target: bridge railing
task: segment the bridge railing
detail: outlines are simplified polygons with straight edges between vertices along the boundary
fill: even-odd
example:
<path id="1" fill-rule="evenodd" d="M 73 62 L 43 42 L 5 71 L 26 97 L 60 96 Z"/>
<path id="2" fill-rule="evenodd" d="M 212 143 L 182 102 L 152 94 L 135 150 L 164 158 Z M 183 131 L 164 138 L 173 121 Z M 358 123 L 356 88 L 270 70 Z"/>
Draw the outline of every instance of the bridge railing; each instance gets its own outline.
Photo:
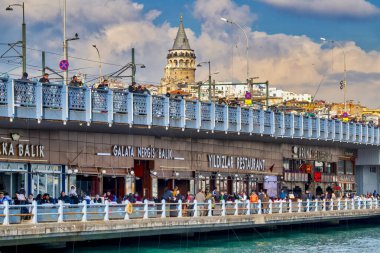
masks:
<path id="1" fill-rule="evenodd" d="M 308 200 L 304 201 L 280 200 L 264 202 L 251 203 L 249 200 L 243 201 L 221 201 L 217 203 L 210 200 L 200 204 L 196 200 L 190 203 L 179 201 L 176 203 L 168 203 L 164 200 L 159 203 L 145 200 L 144 202 L 136 203 L 125 202 L 124 204 L 111 203 L 107 201 L 103 204 L 89 204 L 84 201 L 78 204 L 66 204 L 61 201 L 57 204 L 49 204 L 37 205 L 36 201 L 28 205 L 10 205 L 6 202 L 0 206 L 0 224 L 4 225 L 19 224 L 26 220 L 34 224 L 39 223 L 51 223 L 77 221 L 81 222 L 94 221 L 122 220 L 137 219 L 161 218 L 182 217 L 219 216 L 254 215 L 268 215 L 286 213 L 328 212 L 348 210 L 375 209 L 379 209 L 379 200 L 370 198 L 372 199 L 366 199 Z"/>
<path id="2" fill-rule="evenodd" d="M 61 84 L 44 84 L 34 81 L 0 78 L 0 117 L 7 118 L 11 121 L 15 118 L 35 119 L 40 123 L 45 120 L 61 120 L 64 124 L 68 121 L 81 121 L 89 125 L 93 122 L 109 124 L 115 124 L 144 125 L 148 127 L 157 126 L 202 130 L 213 132 L 215 131 L 266 135 L 276 137 L 302 138 L 363 144 L 380 145 L 380 129 L 376 126 L 365 124 L 305 116 L 296 114 L 255 109 L 249 107 L 231 106 L 193 100 L 187 100 L 162 96 L 153 96 L 137 93 L 130 93 L 126 90 L 110 89 L 93 89 L 89 87 L 79 87 L 65 86 Z"/>

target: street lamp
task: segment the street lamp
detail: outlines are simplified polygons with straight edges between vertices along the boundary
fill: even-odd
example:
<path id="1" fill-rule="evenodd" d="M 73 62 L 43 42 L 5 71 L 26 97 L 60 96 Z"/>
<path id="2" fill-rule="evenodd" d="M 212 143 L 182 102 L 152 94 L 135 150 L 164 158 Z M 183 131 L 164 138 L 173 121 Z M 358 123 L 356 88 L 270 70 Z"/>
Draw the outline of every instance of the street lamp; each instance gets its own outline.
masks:
<path id="1" fill-rule="evenodd" d="M 239 24 L 235 22 L 222 17 L 220 19 L 225 22 L 231 24 L 235 25 L 244 33 L 246 40 L 246 80 L 248 87 L 249 85 L 249 44 L 248 37 L 246 32 Z"/>
<path id="2" fill-rule="evenodd" d="M 99 84 L 102 80 L 101 81 L 102 77 L 102 69 L 101 62 L 101 58 L 99 50 L 95 44 L 91 46 L 94 47 L 96 50 L 98 55 L 99 63 Z"/>
<path id="3" fill-rule="evenodd" d="M 328 40 L 325 38 L 321 37 L 320 40 L 324 42 L 330 42 L 330 43 L 338 45 L 338 47 L 342 49 L 343 54 L 344 66 L 344 78 L 343 82 L 344 98 L 344 111 L 345 113 L 347 109 L 346 106 L 346 89 L 347 79 L 346 62 L 346 54 L 344 48 L 340 42 L 332 40 Z"/>
<path id="4" fill-rule="evenodd" d="M 24 74 L 26 71 L 26 30 L 25 17 L 25 13 L 24 2 L 21 4 L 13 4 L 9 5 L 6 9 L 6 11 L 13 11 L 13 6 L 17 6 L 22 7 L 23 11 L 23 15 L 22 32 L 22 70 Z"/>
<path id="5" fill-rule="evenodd" d="M 202 64 L 207 63 L 209 68 L 209 99 L 210 103 L 212 99 L 211 92 L 211 64 L 210 60 L 208 61 L 199 63 L 197 66 L 198 67 L 202 67 Z M 200 100 L 200 97 L 197 98 Z"/>

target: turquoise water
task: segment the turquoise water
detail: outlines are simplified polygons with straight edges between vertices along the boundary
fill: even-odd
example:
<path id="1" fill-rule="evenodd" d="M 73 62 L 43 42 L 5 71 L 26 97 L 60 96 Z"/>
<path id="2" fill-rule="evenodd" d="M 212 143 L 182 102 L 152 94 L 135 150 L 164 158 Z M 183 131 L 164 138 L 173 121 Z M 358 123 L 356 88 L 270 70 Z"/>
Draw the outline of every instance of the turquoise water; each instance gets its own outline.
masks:
<path id="1" fill-rule="evenodd" d="M 241 231 L 229 230 L 231 231 L 216 234 L 211 233 L 196 235 L 194 237 L 180 236 L 173 236 L 126 239 L 100 241 L 96 241 L 88 243 L 77 243 L 69 245 L 65 250 L 54 250 L 55 253 L 67 252 L 78 253 L 114 253 L 118 252 L 135 253 L 143 253 L 147 252 L 152 253 L 170 253 L 179 252 L 183 253 L 192 252 L 212 253 L 217 252 L 235 253 L 255 252 L 259 253 L 274 252 L 316 252 L 320 253 L 325 252 L 347 252 L 373 253 L 380 252 L 380 223 L 359 223 L 325 227 L 317 227 L 317 225 L 310 225 L 306 227 L 285 227 L 274 230 L 259 230 L 253 229 Z M 38 252 L 51 252 L 51 250 L 42 250 Z"/>

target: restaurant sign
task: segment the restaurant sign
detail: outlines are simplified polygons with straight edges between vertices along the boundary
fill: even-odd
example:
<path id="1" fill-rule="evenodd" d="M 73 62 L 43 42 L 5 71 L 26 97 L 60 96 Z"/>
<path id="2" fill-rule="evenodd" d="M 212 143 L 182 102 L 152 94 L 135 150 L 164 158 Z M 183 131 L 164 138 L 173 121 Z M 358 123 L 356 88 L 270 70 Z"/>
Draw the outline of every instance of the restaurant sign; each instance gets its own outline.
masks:
<path id="1" fill-rule="evenodd" d="M 209 154 L 207 155 L 208 161 L 208 167 L 211 168 L 232 169 L 249 170 L 264 171 L 265 167 L 265 160 L 255 158 L 245 157 L 238 157 L 225 155 L 213 154 Z"/>
<path id="2" fill-rule="evenodd" d="M 13 157 L 11 156 L 23 157 L 40 158 L 44 158 L 44 146 L 42 145 L 19 144 L 18 144 L 3 142 L 1 143 L 0 144 L 0 155 L 4 156 Z"/>
<path id="3" fill-rule="evenodd" d="M 326 151 L 324 151 L 307 147 L 292 146 L 292 157 L 295 158 L 307 160 L 320 161 L 331 161 L 332 159 L 332 154 Z"/>
<path id="4" fill-rule="evenodd" d="M 114 145 L 112 148 L 112 152 L 113 156 L 124 157 L 148 158 L 155 159 L 155 158 L 162 159 L 170 160 L 174 159 L 173 154 L 173 149 L 157 148 L 150 146 L 144 147 L 124 146 Z"/>

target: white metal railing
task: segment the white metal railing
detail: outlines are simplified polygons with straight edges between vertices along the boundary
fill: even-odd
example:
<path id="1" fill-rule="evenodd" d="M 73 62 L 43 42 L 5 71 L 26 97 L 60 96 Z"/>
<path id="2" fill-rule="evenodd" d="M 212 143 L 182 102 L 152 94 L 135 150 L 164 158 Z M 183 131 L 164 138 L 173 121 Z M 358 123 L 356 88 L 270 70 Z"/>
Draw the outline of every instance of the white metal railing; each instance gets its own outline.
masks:
<path id="1" fill-rule="evenodd" d="M 59 84 L 42 84 L 38 82 L 0 78 L 0 117 L 12 120 L 16 118 L 25 118 L 41 120 L 61 120 L 65 123 L 70 120 L 87 122 L 88 126 L 93 121 L 107 123 L 111 126 L 118 123 L 123 124 L 155 125 L 167 127 L 177 127 L 229 132 L 256 134 L 294 138 L 323 139 L 329 141 L 334 141 L 364 144 L 380 145 L 380 130 L 377 126 L 355 123 L 342 123 L 341 121 L 307 117 L 302 115 L 287 113 L 277 113 L 245 107 L 232 107 L 193 100 L 174 99 L 163 96 L 153 96 L 137 93 L 130 93 L 125 90 L 99 90 L 86 87 L 70 87 Z"/>
<path id="2" fill-rule="evenodd" d="M 216 203 L 210 200 L 204 203 L 199 203 L 195 200 L 191 203 L 179 201 L 176 203 L 167 203 L 164 199 L 159 203 L 146 200 L 139 203 L 131 203 L 127 201 L 122 204 L 110 203 L 107 201 L 103 204 L 88 204 L 84 201 L 78 204 L 66 204 L 61 201 L 57 204 L 49 204 L 37 205 L 36 201 L 29 205 L 10 205 L 6 202 L 0 206 L 0 224 L 4 225 L 19 224 L 25 219 L 30 220 L 31 224 L 44 223 L 77 221 L 86 222 L 88 221 L 141 219 L 158 218 L 183 217 L 247 215 L 261 215 L 265 214 L 269 215 L 287 213 L 331 212 L 344 210 L 379 209 L 379 200 L 370 198 L 372 199 L 366 199 L 308 200 L 304 201 L 280 200 L 264 202 L 251 203 L 249 200 L 245 201 L 234 200 L 234 202 L 222 200 Z"/>

